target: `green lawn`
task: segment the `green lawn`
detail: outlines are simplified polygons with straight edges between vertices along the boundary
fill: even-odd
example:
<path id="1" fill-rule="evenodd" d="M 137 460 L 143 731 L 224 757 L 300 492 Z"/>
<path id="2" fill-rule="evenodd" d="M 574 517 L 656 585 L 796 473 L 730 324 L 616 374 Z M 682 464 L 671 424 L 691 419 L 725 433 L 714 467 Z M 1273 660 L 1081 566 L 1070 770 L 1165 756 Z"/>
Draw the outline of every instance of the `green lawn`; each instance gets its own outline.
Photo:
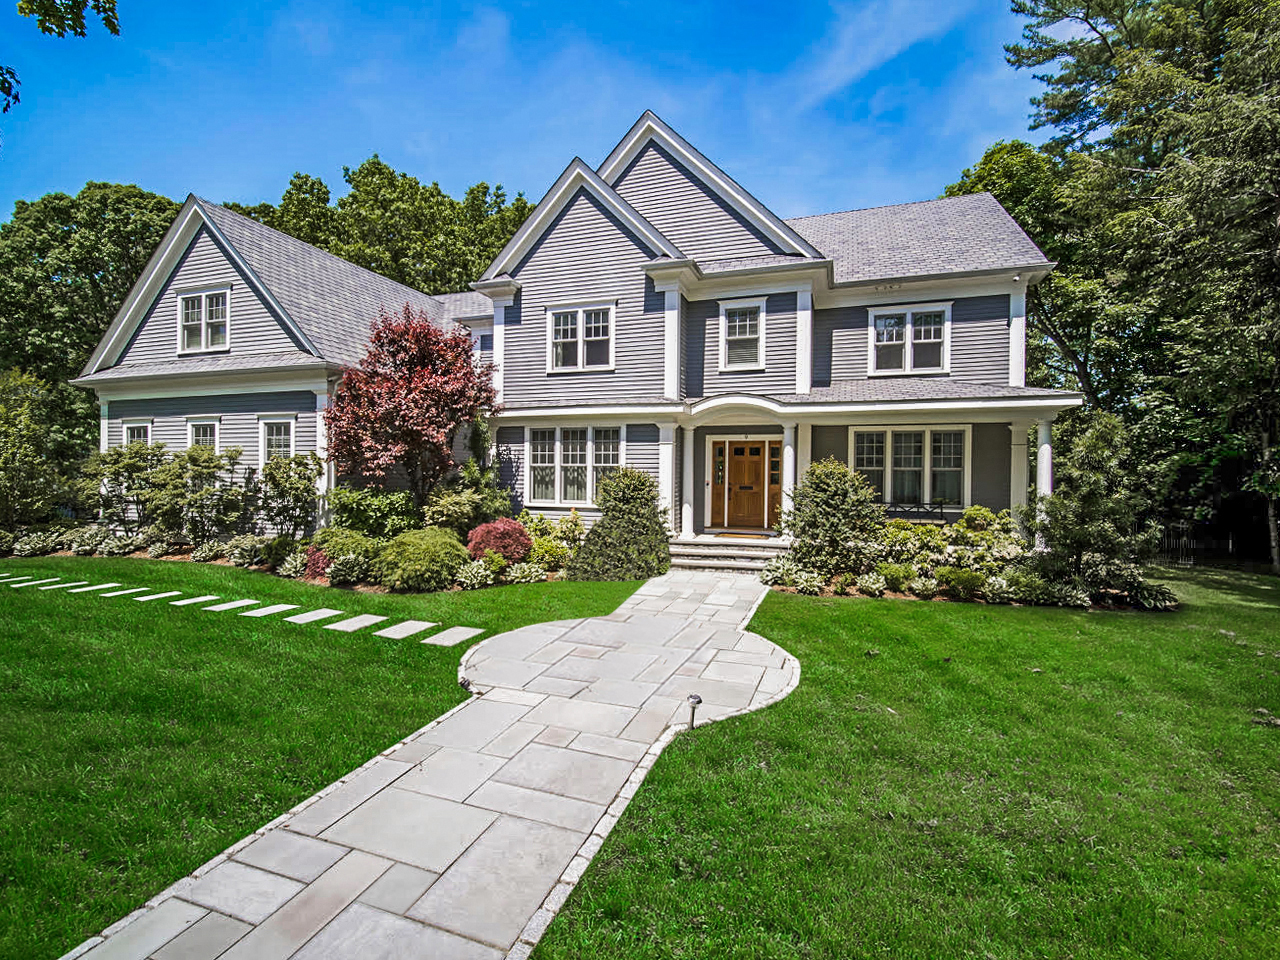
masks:
<path id="1" fill-rule="evenodd" d="M 1117 613 L 770 595 L 752 627 L 796 654 L 804 667 L 799 688 L 778 705 L 680 737 L 665 751 L 534 957 L 751 958 L 1140 958 L 1275 957 L 1280 939 L 1280 731 L 1250 724 L 1255 708 L 1280 709 L 1280 580 L 1237 573 L 1204 572 L 1170 577 L 1186 606 L 1176 614 Z"/>
<path id="2" fill-rule="evenodd" d="M 134 600 L 0 587 L 0 959 L 57 956 L 127 913 L 237 840 L 461 701 L 456 669 L 463 649 L 377 639 L 368 630 L 352 635 L 299 625 Z M 131 559 L 42 558 L 0 560 L 0 573 L 18 572 L 294 604 L 482 627 L 494 632 L 552 619 L 607 614 L 631 593 L 636 584 L 552 583 L 423 596 L 361 594 L 315 587 L 229 567 Z"/>

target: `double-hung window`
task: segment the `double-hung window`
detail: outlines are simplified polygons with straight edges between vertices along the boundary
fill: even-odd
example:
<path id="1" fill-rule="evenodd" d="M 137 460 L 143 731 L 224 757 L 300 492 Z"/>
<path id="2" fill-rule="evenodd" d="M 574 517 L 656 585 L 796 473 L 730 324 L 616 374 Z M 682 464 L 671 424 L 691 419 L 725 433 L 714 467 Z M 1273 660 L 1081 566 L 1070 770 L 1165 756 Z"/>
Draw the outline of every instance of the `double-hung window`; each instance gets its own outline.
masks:
<path id="1" fill-rule="evenodd" d="M 547 373 L 611 369 L 614 364 L 614 307 L 611 303 L 579 307 L 553 308 L 548 311 L 548 344 Z"/>
<path id="2" fill-rule="evenodd" d="M 226 350 L 229 344 L 229 290 L 215 290 L 180 295 L 178 299 L 179 325 L 179 350 L 184 353 Z"/>
<path id="3" fill-rule="evenodd" d="M 190 420 L 188 424 L 188 446 L 193 447 L 201 446 L 211 448 L 216 452 L 218 448 L 218 442 L 219 424 L 217 420 Z"/>
<path id="4" fill-rule="evenodd" d="M 877 500 L 891 504 L 965 505 L 968 497 L 969 429 L 964 427 L 911 427 L 869 428 L 857 427 L 850 430 L 850 466 L 864 477 L 876 493 Z"/>
<path id="5" fill-rule="evenodd" d="M 877 499 L 884 500 L 885 436 L 884 431 L 854 431 L 854 469 L 863 475 L 876 494 Z"/>
<path id="6" fill-rule="evenodd" d="M 869 373 L 874 374 L 947 372 L 949 365 L 950 303 L 905 307 L 878 307 L 869 309 Z"/>
<path id="7" fill-rule="evenodd" d="M 277 418 L 264 418 L 260 420 L 260 435 L 261 465 L 265 466 L 268 461 L 279 457 L 288 458 L 294 455 L 294 421 L 292 417 L 281 417 Z"/>
<path id="8" fill-rule="evenodd" d="M 560 427 L 530 429 L 528 436 L 527 500 L 535 504 L 587 505 L 594 502 L 599 482 L 605 475 L 620 468 L 625 461 L 621 427 Z"/>
<path id="9" fill-rule="evenodd" d="M 124 440 L 126 444 L 138 443 L 149 444 L 150 442 L 151 423 L 149 422 L 126 423 L 124 427 Z"/>
<path id="10" fill-rule="evenodd" d="M 719 368 L 723 373 L 738 370 L 759 370 L 765 367 L 765 300 L 722 301 L 720 305 L 720 349 Z"/>

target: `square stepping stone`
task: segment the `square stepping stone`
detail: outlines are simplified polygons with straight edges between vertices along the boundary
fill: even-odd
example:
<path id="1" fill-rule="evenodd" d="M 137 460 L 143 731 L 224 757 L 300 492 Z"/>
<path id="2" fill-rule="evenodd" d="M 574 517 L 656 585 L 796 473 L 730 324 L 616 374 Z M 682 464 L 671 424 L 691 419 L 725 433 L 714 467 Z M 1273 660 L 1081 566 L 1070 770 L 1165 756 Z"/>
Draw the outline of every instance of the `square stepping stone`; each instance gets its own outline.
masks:
<path id="1" fill-rule="evenodd" d="M 404 639 L 440 624 L 434 622 L 411 620 L 407 620 L 403 622 L 378 631 L 374 635 L 380 637 L 392 639 Z"/>
<path id="2" fill-rule="evenodd" d="M 334 623 L 325 625 L 324 629 L 346 632 L 353 632 L 368 626 L 387 620 L 387 617 L 377 615 L 365 614 L 356 616 Z"/>
<path id="3" fill-rule="evenodd" d="M 237 609 L 258 604 L 259 601 L 252 599 L 241 599 L 222 603 L 202 608 L 206 612 L 219 612 Z"/>
<path id="4" fill-rule="evenodd" d="M 441 873 L 497 819 L 496 814 L 451 801 L 397 788 L 393 786 L 380 791 L 321 835 L 324 839 L 350 846 L 428 870 Z"/>
<path id="5" fill-rule="evenodd" d="M 423 639 L 421 643 L 443 646 L 450 646 L 484 633 L 484 629 L 461 626 L 455 626 Z"/>
<path id="6" fill-rule="evenodd" d="M 287 831 L 277 829 L 272 830 L 235 854 L 233 859 L 247 864 L 305 882 L 312 882 L 348 852 L 346 848 Z"/>
<path id="7" fill-rule="evenodd" d="M 204 595 L 200 596 L 188 598 L 180 600 L 170 601 L 171 605 L 178 606 L 183 606 L 207 602 L 220 599 L 219 595 Z"/>
<path id="8" fill-rule="evenodd" d="M 121 584 L 116 582 L 111 582 L 88 586 L 80 587 L 67 591 L 70 593 L 80 593 L 103 590 L 121 586 Z"/>
<path id="9" fill-rule="evenodd" d="M 335 616 L 342 615 L 344 611 L 325 608 L 321 608 L 284 618 L 286 622 L 301 624 L 305 624 Z"/>
<path id="10" fill-rule="evenodd" d="M 142 596 L 134 597 L 134 600 L 140 602 L 147 602 L 181 595 L 181 591 L 175 590 Z"/>
<path id="11" fill-rule="evenodd" d="M 294 604 L 273 604 L 258 609 L 245 611 L 238 615 L 245 617 L 264 617 L 290 610 L 297 609 L 298 605 Z"/>
<path id="12" fill-rule="evenodd" d="M 48 590 L 64 589 L 84 585 L 88 583 L 88 581 L 71 581 L 73 582 L 58 583 L 45 585 L 38 588 L 43 591 Z"/>
<path id="13" fill-rule="evenodd" d="M 129 595 L 146 592 L 149 588 L 145 587 L 139 587 L 137 588 L 131 588 L 120 590 L 116 590 L 100 594 L 101 597 L 112 597 Z"/>
<path id="14" fill-rule="evenodd" d="M 404 914 L 426 891 L 440 874 L 403 864 L 396 863 L 358 898 L 361 902 L 393 914 Z"/>

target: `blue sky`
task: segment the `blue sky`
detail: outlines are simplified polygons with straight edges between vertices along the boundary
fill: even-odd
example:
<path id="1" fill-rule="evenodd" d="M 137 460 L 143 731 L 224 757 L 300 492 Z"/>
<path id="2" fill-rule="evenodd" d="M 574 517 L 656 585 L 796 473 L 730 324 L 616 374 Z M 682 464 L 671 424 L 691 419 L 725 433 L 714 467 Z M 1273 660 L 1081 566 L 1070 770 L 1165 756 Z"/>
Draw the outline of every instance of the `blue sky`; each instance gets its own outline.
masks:
<path id="1" fill-rule="evenodd" d="M 86 39 L 45 38 L 7 2 L 0 12 L 1 58 L 21 74 L 23 103 L 0 119 L 0 220 L 9 218 L 14 200 L 79 189 L 87 179 L 128 182 L 180 199 L 192 191 L 215 200 L 276 201 L 296 169 L 322 177 L 339 194 L 343 164 L 354 166 L 372 154 L 455 195 L 480 179 L 538 199 L 574 155 L 597 165 L 643 110 L 650 107 L 782 217 L 936 197 L 992 141 L 1028 135 L 1028 99 L 1038 84 L 1004 64 L 1001 44 L 1016 39 L 1021 25 L 1003 0 L 862 0 L 848 3 L 548 2 L 497 5 L 307 2 L 231 4 L 119 0 L 122 36 L 112 38 L 97 23 Z"/>

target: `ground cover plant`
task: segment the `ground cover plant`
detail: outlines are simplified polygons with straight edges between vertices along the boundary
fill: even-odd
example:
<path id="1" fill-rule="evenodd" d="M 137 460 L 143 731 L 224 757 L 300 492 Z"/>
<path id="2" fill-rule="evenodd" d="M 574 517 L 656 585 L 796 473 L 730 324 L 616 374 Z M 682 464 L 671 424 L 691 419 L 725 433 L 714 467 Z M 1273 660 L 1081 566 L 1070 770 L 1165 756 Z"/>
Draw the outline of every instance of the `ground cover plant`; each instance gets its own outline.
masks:
<path id="1" fill-rule="evenodd" d="M 310 626 L 115 598 L 0 588 L 0 959 L 57 956 L 124 915 L 234 842 L 434 718 L 462 698 L 456 675 L 461 649 L 334 632 Z M 422 596 L 344 593 L 228 566 L 133 559 L 47 557 L 0 560 L 2 571 L 132 585 L 281 603 L 473 626 L 496 632 L 546 620 L 602 615 L 616 609 L 635 584 L 542 583 Z"/>
<path id="2" fill-rule="evenodd" d="M 1280 714 L 1280 580 L 1239 573 L 1201 571 L 1172 578 L 1184 606 L 1170 614 L 768 595 L 750 627 L 796 655 L 803 666 L 800 686 L 778 705 L 679 736 L 664 752 L 537 950 L 534 957 L 949 958 L 1271 957 L 1280 938 L 1280 729 L 1256 722 L 1258 708 Z"/>

